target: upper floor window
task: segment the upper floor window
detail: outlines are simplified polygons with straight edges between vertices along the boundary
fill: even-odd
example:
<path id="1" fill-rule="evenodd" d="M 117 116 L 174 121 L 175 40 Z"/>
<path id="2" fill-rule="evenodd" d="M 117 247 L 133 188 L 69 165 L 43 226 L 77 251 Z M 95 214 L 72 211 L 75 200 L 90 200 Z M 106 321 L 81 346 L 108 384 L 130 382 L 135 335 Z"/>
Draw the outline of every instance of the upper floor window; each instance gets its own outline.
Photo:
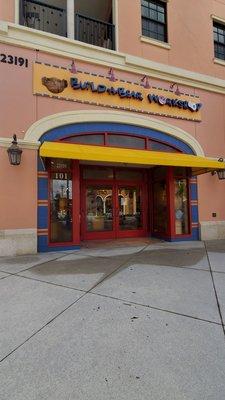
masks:
<path id="1" fill-rule="evenodd" d="M 160 41 L 167 42 L 167 23 L 166 6 L 166 2 L 157 0 L 141 0 L 142 12 L 142 33 L 143 35 Z"/>
<path id="2" fill-rule="evenodd" d="M 214 39 L 214 54 L 216 58 L 220 59 L 225 60 L 225 25 L 220 24 L 220 23 L 215 22 L 213 23 Z"/>
<path id="3" fill-rule="evenodd" d="M 95 0 L 93 6 L 93 0 L 64 0 L 18 0 L 20 15 L 20 24 L 36 30 L 39 30 L 53 34 L 75 39 L 92 45 L 107 48 L 113 50 L 115 49 L 115 26 L 113 23 L 113 0 Z M 67 2 L 70 6 L 70 10 L 67 9 Z"/>

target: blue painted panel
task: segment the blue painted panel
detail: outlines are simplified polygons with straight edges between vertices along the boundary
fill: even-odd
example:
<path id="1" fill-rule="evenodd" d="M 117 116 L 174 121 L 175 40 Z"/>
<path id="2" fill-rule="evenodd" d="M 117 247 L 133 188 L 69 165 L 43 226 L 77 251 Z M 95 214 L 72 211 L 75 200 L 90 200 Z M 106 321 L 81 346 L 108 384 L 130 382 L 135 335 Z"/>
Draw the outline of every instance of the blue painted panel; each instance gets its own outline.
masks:
<path id="1" fill-rule="evenodd" d="M 39 177 L 38 180 L 38 199 L 41 200 L 48 200 L 48 179 L 46 178 Z"/>
<path id="2" fill-rule="evenodd" d="M 192 204 L 191 209 L 192 222 L 198 222 L 198 207 L 197 205 L 193 205 Z"/>
<path id="3" fill-rule="evenodd" d="M 191 200 L 196 200 L 198 199 L 197 184 L 191 184 L 190 186 L 190 190 Z"/>
<path id="4" fill-rule="evenodd" d="M 69 250 L 75 250 L 73 251 L 80 250 L 80 246 L 79 245 L 69 246 L 60 246 L 54 247 L 48 246 L 48 240 L 47 236 L 39 236 L 38 239 L 38 252 L 57 252 Z"/>
<path id="5" fill-rule="evenodd" d="M 44 162 L 39 156 L 37 161 L 38 165 L 38 171 L 41 171 L 42 172 L 46 170 L 45 167 Z"/>
<path id="6" fill-rule="evenodd" d="M 48 237 L 46 236 L 38 236 L 37 240 L 38 246 L 38 252 L 43 252 L 47 251 L 48 245 Z"/>
<path id="7" fill-rule="evenodd" d="M 69 135 L 82 133 L 89 132 L 106 132 L 126 133 L 146 136 L 150 138 L 159 140 L 164 142 L 170 145 L 173 145 L 185 153 L 190 154 L 194 154 L 193 150 L 186 144 L 176 138 L 162 132 L 157 131 L 150 129 L 135 126 L 127 124 L 107 123 L 82 123 L 78 124 L 74 124 L 58 127 L 48 131 L 40 138 L 40 142 L 49 141 L 53 141 L 58 140 Z"/>
<path id="8" fill-rule="evenodd" d="M 38 229 L 44 229 L 48 228 L 48 207 L 44 206 L 38 206 Z"/>

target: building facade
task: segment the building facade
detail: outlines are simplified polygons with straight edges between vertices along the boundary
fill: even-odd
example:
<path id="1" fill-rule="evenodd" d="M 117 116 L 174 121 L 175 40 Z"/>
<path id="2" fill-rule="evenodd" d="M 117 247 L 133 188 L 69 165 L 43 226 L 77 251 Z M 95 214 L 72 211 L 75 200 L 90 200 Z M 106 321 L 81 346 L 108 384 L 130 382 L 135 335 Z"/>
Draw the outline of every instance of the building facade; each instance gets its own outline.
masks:
<path id="1" fill-rule="evenodd" d="M 224 174 L 225 142 L 225 2 L 213 0 L 103 0 L 8 0 L 0 5 L 0 77 L 1 81 L 0 168 L 0 255 L 20 254 L 80 248 L 83 240 L 152 236 L 171 241 L 225 238 L 225 180 L 219 179 Z M 17 136 L 18 144 L 22 152 L 20 165 L 11 165 L 9 157 L 13 134 Z"/>

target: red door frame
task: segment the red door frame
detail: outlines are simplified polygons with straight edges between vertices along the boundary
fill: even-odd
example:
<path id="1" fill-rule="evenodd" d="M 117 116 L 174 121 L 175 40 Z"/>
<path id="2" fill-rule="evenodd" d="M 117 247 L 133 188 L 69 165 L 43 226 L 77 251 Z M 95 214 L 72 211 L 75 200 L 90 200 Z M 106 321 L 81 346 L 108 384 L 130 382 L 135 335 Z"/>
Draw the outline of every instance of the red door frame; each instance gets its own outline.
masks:
<path id="1" fill-rule="evenodd" d="M 87 179 L 81 179 L 81 240 L 108 239 L 122 238 L 137 237 L 142 237 L 147 235 L 147 190 L 146 185 L 144 181 L 140 182 L 139 181 L 108 179 L 109 180 L 97 179 L 93 180 Z M 112 231 L 92 232 L 87 232 L 86 227 L 86 188 L 89 186 L 97 186 L 107 188 L 112 188 L 113 223 L 113 227 Z M 141 202 L 142 216 L 143 228 L 139 229 L 131 230 L 125 230 L 123 231 L 119 229 L 119 202 L 117 193 L 119 187 L 133 188 L 135 187 L 140 189 Z"/>

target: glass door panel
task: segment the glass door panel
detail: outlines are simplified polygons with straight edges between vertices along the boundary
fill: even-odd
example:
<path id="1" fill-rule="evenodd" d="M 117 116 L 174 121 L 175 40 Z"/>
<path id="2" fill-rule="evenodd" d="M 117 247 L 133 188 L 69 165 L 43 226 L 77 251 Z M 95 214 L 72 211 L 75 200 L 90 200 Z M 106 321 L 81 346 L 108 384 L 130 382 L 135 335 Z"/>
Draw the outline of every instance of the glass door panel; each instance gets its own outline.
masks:
<path id="1" fill-rule="evenodd" d="M 136 187 L 120 187 L 118 190 L 118 194 L 119 216 L 119 230 L 135 230 L 143 228 L 141 202 L 140 189 Z"/>
<path id="2" fill-rule="evenodd" d="M 167 223 L 168 216 L 167 199 L 167 189 L 166 180 L 161 180 L 153 183 L 153 227 L 154 233 L 166 233 L 168 228 Z"/>
<path id="3" fill-rule="evenodd" d="M 175 213 L 175 233 L 179 235 L 180 234 L 188 234 L 189 232 L 189 222 L 188 201 L 188 188 L 187 179 L 175 179 L 175 197 L 174 201 Z"/>
<path id="4" fill-rule="evenodd" d="M 73 238 L 72 237 L 72 176 L 70 172 L 51 172 L 50 195 L 50 241 L 53 243 L 71 242 Z"/>
<path id="5" fill-rule="evenodd" d="M 113 231 L 113 194 L 112 187 L 101 187 L 97 186 L 88 186 L 86 189 L 86 232 L 96 232 Z"/>

